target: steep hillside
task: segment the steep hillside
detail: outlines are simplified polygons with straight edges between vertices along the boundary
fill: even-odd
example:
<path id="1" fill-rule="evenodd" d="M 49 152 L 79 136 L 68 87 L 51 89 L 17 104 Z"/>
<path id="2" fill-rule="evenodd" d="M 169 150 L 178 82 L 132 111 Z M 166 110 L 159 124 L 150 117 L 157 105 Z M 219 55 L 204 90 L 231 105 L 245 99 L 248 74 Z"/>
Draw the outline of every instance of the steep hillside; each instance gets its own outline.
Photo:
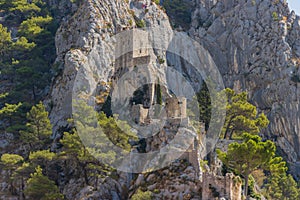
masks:
<path id="1" fill-rule="evenodd" d="M 300 174 L 300 17 L 291 12 L 284 0 L 76 0 L 12 0 L 0 0 L 0 49 L 0 116 L 0 199 L 68 199 L 72 200 L 93 199 L 184 199 L 221 199 L 240 200 L 245 198 L 268 199 L 284 197 L 293 200 L 300 199 L 300 189 L 296 182 Z"/>
<path id="2" fill-rule="evenodd" d="M 193 14 L 191 28 L 188 33 L 195 38 L 208 49 L 217 65 L 223 77 L 226 87 L 230 87 L 240 91 L 244 90 L 248 91 L 251 99 L 261 110 L 264 110 L 271 122 L 268 128 L 265 132 L 270 138 L 274 139 L 286 155 L 289 161 L 294 164 L 298 163 L 300 154 L 299 143 L 300 139 L 299 135 L 300 129 L 299 119 L 300 107 L 300 90 L 299 92 L 300 76 L 300 51 L 300 36 L 299 38 L 300 18 L 290 11 L 287 4 L 282 1 L 240 1 L 228 0 L 226 1 L 197 1 L 197 8 Z"/>
<path id="3" fill-rule="evenodd" d="M 299 144 L 300 137 L 298 136 L 300 128 L 299 119 L 299 62 L 300 53 L 299 40 L 299 17 L 290 12 L 286 3 L 279 1 L 239 1 L 230 0 L 226 1 L 198 1 L 181 5 L 167 13 L 171 14 L 183 7 L 188 8 L 195 4 L 197 5 L 192 14 L 189 35 L 196 39 L 210 52 L 222 75 L 226 87 L 231 87 L 238 91 L 248 90 L 252 102 L 267 114 L 271 122 L 268 128 L 265 132 L 269 137 L 274 139 L 286 155 L 289 161 L 295 164 L 300 153 Z M 105 45 L 111 45 L 101 43 L 106 36 L 134 26 L 135 22 L 133 15 L 129 11 L 130 6 L 120 2 L 107 4 L 87 1 L 74 16 L 61 27 L 56 36 L 56 42 L 58 54 L 57 62 L 64 65 L 64 75 L 56 78 L 52 91 L 52 104 L 54 108 L 51 117 L 56 129 L 61 126 L 67 126 L 63 121 L 69 117 L 71 112 L 70 104 L 64 102 L 64 98 L 69 98 L 66 91 L 71 91 L 72 81 L 75 77 L 74 70 L 74 59 L 83 60 L 99 59 L 100 67 L 113 61 L 105 61 L 104 55 L 93 55 L 93 48 L 99 48 L 102 52 Z M 146 20 L 147 27 L 153 27 L 153 22 L 147 21 L 150 16 L 160 15 L 161 11 L 154 11 L 151 6 L 150 13 L 138 16 Z M 99 73 L 101 81 L 108 82 L 113 69 L 99 67 L 103 71 Z M 167 60 L 176 66 L 182 64 L 180 60 L 169 56 Z M 169 29 L 164 22 L 159 26 L 165 29 Z M 67 84 L 62 88 L 62 83 Z M 195 72 L 187 72 L 191 75 Z M 177 17 L 171 16 L 172 20 Z M 117 9 L 123 7 L 128 9 Z M 184 62 L 182 66 L 188 65 Z"/>

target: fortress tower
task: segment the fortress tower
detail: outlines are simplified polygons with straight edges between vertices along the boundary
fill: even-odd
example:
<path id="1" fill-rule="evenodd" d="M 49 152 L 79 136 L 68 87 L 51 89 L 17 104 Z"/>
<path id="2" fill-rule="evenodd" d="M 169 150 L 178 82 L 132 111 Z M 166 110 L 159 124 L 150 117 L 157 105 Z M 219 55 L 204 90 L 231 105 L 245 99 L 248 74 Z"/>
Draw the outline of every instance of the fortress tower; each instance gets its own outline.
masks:
<path id="1" fill-rule="evenodd" d="M 128 69 L 138 65 L 149 64 L 150 60 L 149 49 L 149 40 L 148 33 L 142 30 L 130 30 L 117 35 L 117 37 L 115 55 L 116 55 L 115 66 L 116 71 L 124 69 Z"/>

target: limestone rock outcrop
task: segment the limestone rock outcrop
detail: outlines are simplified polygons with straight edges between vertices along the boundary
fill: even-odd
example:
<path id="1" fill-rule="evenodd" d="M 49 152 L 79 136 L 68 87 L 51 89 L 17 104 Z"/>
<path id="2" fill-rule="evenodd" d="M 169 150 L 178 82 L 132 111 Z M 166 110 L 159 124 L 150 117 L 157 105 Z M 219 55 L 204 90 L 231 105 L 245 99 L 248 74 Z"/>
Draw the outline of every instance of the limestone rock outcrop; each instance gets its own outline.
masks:
<path id="1" fill-rule="evenodd" d="M 155 172 L 139 176 L 138 180 L 142 181 L 136 181 L 134 185 L 132 185 L 130 189 L 134 191 L 141 187 L 145 187 L 146 188 L 153 193 L 154 199 L 201 199 L 201 181 L 194 177 L 197 177 L 197 173 L 193 167 L 186 162 L 182 161 L 177 161 L 167 168 L 165 168 Z"/>
<path id="2" fill-rule="evenodd" d="M 54 126 L 54 132 L 56 132 L 59 128 L 67 126 L 67 119 L 71 117 L 72 111 L 72 94 L 75 80 L 79 69 L 84 73 L 88 73 L 86 77 L 82 77 L 82 81 L 88 84 L 97 84 L 92 74 L 92 70 L 89 66 L 93 63 L 97 63 L 100 67 L 101 71 L 93 73 L 101 74 L 100 79 L 105 82 L 108 82 L 109 73 L 111 73 L 112 67 L 110 66 L 111 60 L 109 60 L 110 55 L 114 53 L 109 51 L 111 41 L 105 42 L 104 39 L 109 37 L 114 34 L 123 27 L 129 26 L 129 20 L 133 20 L 128 8 L 128 5 L 123 1 L 93 1 L 89 0 L 84 2 L 81 6 L 71 18 L 63 23 L 57 32 L 56 37 L 57 58 L 56 62 L 60 67 L 63 72 L 54 79 L 49 101 L 53 105 L 50 118 Z"/>
<path id="3" fill-rule="evenodd" d="M 123 191 L 120 183 L 116 180 L 114 180 L 110 178 L 105 178 L 107 179 L 99 179 L 98 178 L 97 183 L 93 184 L 93 186 L 83 186 L 83 180 L 79 179 L 71 179 L 69 182 L 64 188 L 63 192 L 67 199 L 81 200 L 82 199 L 114 199 L 118 200 L 122 199 L 122 193 Z"/>
<path id="4" fill-rule="evenodd" d="M 292 163 L 299 161 L 300 151 L 300 92 L 299 88 L 300 84 L 299 42 L 300 43 L 299 30 L 300 18 L 294 12 L 290 12 L 286 1 L 245 0 L 239 1 L 235 0 L 213 1 L 198 0 L 196 9 L 192 17 L 191 29 L 189 30 L 189 34 L 201 43 L 211 54 L 222 75 L 226 87 L 231 87 L 238 91 L 248 90 L 251 101 L 267 114 L 270 121 L 270 126 L 265 131 L 275 142 L 277 138 L 285 138 L 279 140 L 277 144 L 287 155 L 288 160 Z"/>

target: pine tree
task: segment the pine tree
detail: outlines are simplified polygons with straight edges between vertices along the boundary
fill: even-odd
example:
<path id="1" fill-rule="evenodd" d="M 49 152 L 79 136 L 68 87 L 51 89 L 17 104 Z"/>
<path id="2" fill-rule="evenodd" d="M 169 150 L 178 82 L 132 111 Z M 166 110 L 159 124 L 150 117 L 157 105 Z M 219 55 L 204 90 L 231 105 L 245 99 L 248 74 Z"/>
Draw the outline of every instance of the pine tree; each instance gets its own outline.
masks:
<path id="1" fill-rule="evenodd" d="M 106 117 L 106 116 L 102 111 L 98 116 L 99 121 L 99 125 L 102 129 L 103 130 L 105 135 L 109 138 L 110 142 L 120 147 L 125 150 L 130 150 L 131 147 L 129 143 L 128 144 L 129 139 L 137 139 L 136 135 L 135 135 L 131 132 L 130 127 L 126 122 L 120 120 L 116 120 L 112 117 Z"/>
<path id="2" fill-rule="evenodd" d="M 72 133 L 65 132 L 63 137 L 60 141 L 63 146 L 61 154 L 61 158 L 76 164 L 76 167 L 82 169 L 78 172 L 82 172 L 85 179 L 86 184 L 90 183 L 90 177 L 98 178 L 99 176 L 109 175 L 112 170 L 111 166 L 117 159 L 121 159 L 121 153 L 117 156 L 116 151 L 121 151 L 130 150 L 130 145 L 128 139 L 136 137 L 131 132 L 127 123 L 113 119 L 112 117 L 107 117 L 103 112 L 99 114 L 94 111 L 92 107 L 88 106 L 84 101 L 74 102 L 74 117 L 73 122 L 77 130 Z"/>
<path id="3" fill-rule="evenodd" d="M 51 150 L 39 150 L 41 151 L 30 152 L 29 156 L 29 160 L 36 166 L 38 165 L 44 168 L 45 170 L 45 174 L 48 175 L 49 171 L 50 162 L 56 158 L 56 154 L 52 152 L 49 151 Z"/>
<path id="4" fill-rule="evenodd" d="M 22 52 L 31 50 L 37 45 L 33 42 L 29 43 L 26 37 L 21 36 L 14 44 L 13 42 L 13 50 L 16 51 Z"/>
<path id="5" fill-rule="evenodd" d="M 198 94 L 197 92 L 197 98 L 199 105 L 199 110 L 200 114 L 199 118 L 204 124 L 205 122 L 205 130 L 208 130 L 211 117 L 211 113 L 212 107 L 211 103 L 210 94 L 207 86 L 205 82 L 203 82 L 203 84 L 199 92 Z"/>
<path id="6" fill-rule="evenodd" d="M 269 199 L 288 200 L 298 200 L 300 196 L 300 192 L 296 182 L 291 175 L 282 174 L 282 175 L 270 177 L 267 184 L 266 185 L 265 192 L 264 196 L 268 198 Z"/>
<path id="7" fill-rule="evenodd" d="M 1 162 L 5 167 L 6 168 L 12 170 L 16 169 L 24 160 L 25 159 L 21 156 L 16 154 L 3 154 L 1 157 Z"/>
<path id="8" fill-rule="evenodd" d="M 50 200 L 56 200 L 63 199 L 63 195 L 59 192 L 58 188 L 55 184 L 54 181 L 50 180 L 47 176 L 44 176 L 42 172 L 42 167 L 38 166 L 33 174 L 31 174 L 31 178 L 29 178 L 27 182 L 27 186 L 24 192 L 28 199 Z"/>
<path id="9" fill-rule="evenodd" d="M 20 196 L 22 196 L 24 200 L 25 198 L 23 191 L 24 192 L 25 185 L 25 181 L 31 176 L 29 175 L 35 171 L 35 170 L 33 166 L 30 163 L 26 162 L 22 162 L 24 163 L 15 170 L 14 171 L 11 177 L 15 183 L 15 185 L 19 187 Z"/>
<path id="10" fill-rule="evenodd" d="M 15 154 L 3 154 L 1 157 L 1 165 L 5 166 L 2 168 L 8 170 L 8 175 L 11 177 L 13 173 L 17 168 L 21 166 L 24 161 L 24 158 L 22 156 Z M 13 180 L 10 178 L 9 179 L 8 181 L 10 185 L 10 192 L 13 194 L 15 194 L 15 187 L 13 185 Z"/>
<path id="11" fill-rule="evenodd" d="M 29 1 L 27 0 L 11 0 L 10 11 L 19 11 L 21 13 L 29 13 L 27 14 L 34 12 L 40 12 L 41 10 L 41 8 L 36 5 L 35 2 L 29 3 Z"/>
<path id="12" fill-rule="evenodd" d="M 28 123 L 26 124 L 27 130 L 23 131 L 20 132 L 22 140 L 27 143 L 33 148 L 31 149 L 40 149 L 44 147 L 44 145 L 46 145 L 50 143 L 50 137 L 52 133 L 52 126 L 48 117 L 48 113 L 45 109 L 45 108 L 41 101 L 40 103 L 35 106 L 33 106 L 31 110 L 27 113 L 27 117 Z"/>
<path id="13" fill-rule="evenodd" d="M 6 56 L 7 52 L 10 50 L 12 42 L 10 33 L 8 32 L 6 27 L 4 27 L 1 23 L 0 26 L 0 62 L 3 61 L 3 57 Z"/>
<path id="14" fill-rule="evenodd" d="M 5 106 L 4 107 L 0 109 L 0 118 L 6 120 L 4 119 L 8 119 L 8 121 L 10 124 L 10 125 L 12 124 L 12 120 L 14 115 L 22 105 L 22 103 L 15 104 L 11 104 L 5 103 Z M 6 129 L 6 127 L 4 124 L 4 129 Z"/>
<path id="15" fill-rule="evenodd" d="M 257 134 L 264 128 L 268 126 L 269 122 L 266 116 L 262 113 L 258 115 L 256 107 L 250 103 L 248 101 L 246 92 L 236 93 L 231 89 L 227 88 L 226 92 L 228 99 L 228 103 L 226 109 L 226 115 L 225 124 L 222 132 L 225 140 L 227 138 L 232 139 L 233 134 L 238 136 L 242 134 L 243 132 L 247 132 L 251 134 Z"/>
<path id="16" fill-rule="evenodd" d="M 46 30 L 43 27 L 48 24 L 53 20 L 53 18 L 49 16 L 44 17 L 40 16 L 36 17 L 32 17 L 22 22 L 20 26 L 19 33 L 20 35 L 24 36 L 29 39 L 34 40 L 36 36 L 42 32 Z"/>
<path id="17" fill-rule="evenodd" d="M 95 184 L 98 178 L 109 174 L 113 169 L 107 164 L 113 163 L 116 158 L 115 154 L 109 146 L 110 141 L 107 139 L 100 140 L 96 139 L 93 146 L 85 147 L 82 143 L 81 139 L 75 130 L 73 134 L 65 132 L 63 137 L 60 141 L 63 146 L 60 156 L 62 159 L 69 160 L 73 163 L 75 162 L 76 166 L 73 165 L 74 169 L 78 168 L 81 169 L 77 172 L 82 172 L 85 179 L 85 183 L 88 185 L 90 183 L 89 178 L 94 176 L 96 179 Z M 95 132 L 93 131 L 89 131 L 89 127 L 86 134 Z"/>
<path id="18" fill-rule="evenodd" d="M 252 135 L 248 133 L 244 133 L 242 136 L 242 142 L 240 143 L 236 142 L 232 143 L 228 146 L 228 150 L 227 153 L 222 151 L 218 150 L 217 151 L 218 156 L 223 163 L 230 169 L 231 169 L 238 174 L 243 176 L 245 180 L 245 186 L 244 195 L 247 196 L 249 175 L 254 171 L 260 168 L 264 168 L 268 169 L 272 163 L 272 161 L 275 157 L 276 148 L 274 143 L 268 140 L 264 142 L 262 142 L 260 137 L 256 135 Z"/>
<path id="19" fill-rule="evenodd" d="M 264 191 L 264 196 L 270 199 L 295 200 L 299 199 L 300 195 L 300 191 L 298 186 L 296 182 L 292 176 L 288 174 L 287 173 L 288 167 L 287 169 L 286 162 L 283 161 L 282 157 L 274 157 L 276 158 L 272 159 L 268 168 L 266 168 L 270 173 L 268 174 L 267 183 L 265 184 Z"/>

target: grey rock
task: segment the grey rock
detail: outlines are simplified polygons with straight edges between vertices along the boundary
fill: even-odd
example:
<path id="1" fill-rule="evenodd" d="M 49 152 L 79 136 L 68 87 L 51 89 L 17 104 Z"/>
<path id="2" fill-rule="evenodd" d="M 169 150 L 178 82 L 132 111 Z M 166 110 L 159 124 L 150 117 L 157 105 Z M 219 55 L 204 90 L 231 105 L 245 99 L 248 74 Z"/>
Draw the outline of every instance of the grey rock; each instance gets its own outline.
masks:
<path id="1" fill-rule="evenodd" d="M 190 32 L 211 54 L 222 75 L 226 86 L 233 88 L 238 91 L 247 90 L 252 102 L 257 105 L 259 109 L 267 114 L 270 121 L 270 126 L 264 132 L 269 136 L 273 135 L 286 138 L 277 142 L 278 146 L 289 155 L 288 160 L 293 163 L 299 161 L 300 151 L 299 147 L 300 135 L 300 107 L 298 73 L 299 64 L 298 60 L 300 56 L 300 45 L 299 38 L 300 34 L 299 17 L 294 12 L 290 12 L 286 4 L 282 0 L 275 5 L 269 1 L 240 1 L 237 3 L 234 1 L 224 1 L 224 9 L 218 9 L 218 14 L 214 11 L 210 9 L 208 15 L 214 17 L 210 28 L 206 30 L 201 27 L 192 27 Z M 201 12 L 207 13 L 203 11 L 203 7 L 207 7 L 207 3 L 203 1 L 197 1 L 197 8 L 192 16 L 194 21 L 202 18 Z M 278 19 L 274 18 L 276 14 Z M 221 4 L 221 0 L 217 4 Z"/>

